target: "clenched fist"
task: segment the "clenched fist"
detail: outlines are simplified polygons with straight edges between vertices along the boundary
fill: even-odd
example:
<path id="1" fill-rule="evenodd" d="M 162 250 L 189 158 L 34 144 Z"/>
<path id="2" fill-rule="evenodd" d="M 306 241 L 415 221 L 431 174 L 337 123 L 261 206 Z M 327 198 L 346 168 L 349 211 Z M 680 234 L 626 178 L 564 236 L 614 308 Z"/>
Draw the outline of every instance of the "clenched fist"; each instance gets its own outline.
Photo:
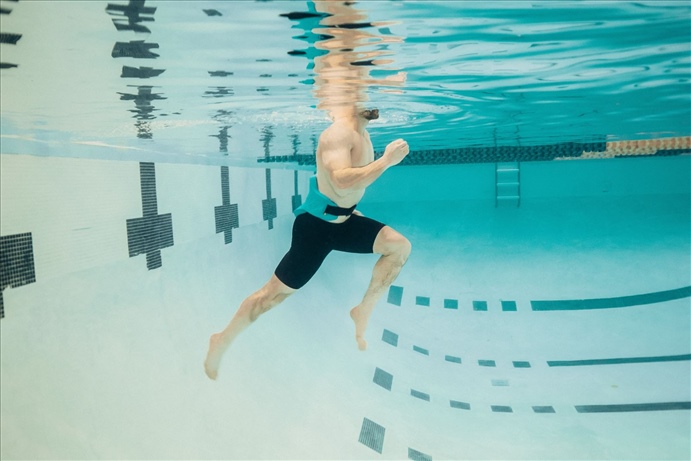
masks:
<path id="1" fill-rule="evenodd" d="M 408 155 L 409 151 L 409 147 L 406 141 L 402 139 L 398 139 L 388 144 L 383 155 L 383 156 L 388 162 L 389 166 L 393 166 L 399 163 Z"/>

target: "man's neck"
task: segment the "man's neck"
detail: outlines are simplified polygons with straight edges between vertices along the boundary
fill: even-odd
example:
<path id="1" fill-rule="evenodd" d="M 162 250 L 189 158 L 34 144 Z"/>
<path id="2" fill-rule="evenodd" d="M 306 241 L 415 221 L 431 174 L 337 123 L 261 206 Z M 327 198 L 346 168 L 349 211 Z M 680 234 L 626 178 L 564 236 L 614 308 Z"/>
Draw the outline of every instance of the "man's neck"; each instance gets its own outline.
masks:
<path id="1" fill-rule="evenodd" d="M 347 126 L 357 132 L 361 135 L 363 135 L 368 124 L 368 120 L 364 119 L 364 118 L 357 115 L 353 115 L 355 116 L 341 117 L 333 121 L 336 123 L 340 123 Z"/>

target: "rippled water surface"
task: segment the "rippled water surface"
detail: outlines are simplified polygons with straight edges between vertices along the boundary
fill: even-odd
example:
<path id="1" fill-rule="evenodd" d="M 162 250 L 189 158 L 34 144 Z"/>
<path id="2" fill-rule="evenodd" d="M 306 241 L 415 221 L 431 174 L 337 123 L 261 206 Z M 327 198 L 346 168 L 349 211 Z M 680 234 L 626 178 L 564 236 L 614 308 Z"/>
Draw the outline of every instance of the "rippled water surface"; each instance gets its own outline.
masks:
<path id="1" fill-rule="evenodd" d="M 688 2 L 547 2 L 362 1 L 336 8 L 323 2 L 242 1 L 236 2 L 146 1 L 143 9 L 126 10 L 127 2 L 9 2 L 11 13 L 1 15 L 3 32 L 20 35 L 15 44 L 2 44 L 2 140 L 30 139 L 29 149 L 41 150 L 42 143 L 59 143 L 50 156 L 84 145 L 107 144 L 185 156 L 256 158 L 265 155 L 312 154 L 318 133 L 329 123 L 327 111 L 334 95 L 380 108 L 382 117 L 370 127 L 376 151 L 397 137 L 405 137 L 414 150 L 465 146 L 532 145 L 569 141 L 639 139 L 691 135 L 691 7 Z"/>

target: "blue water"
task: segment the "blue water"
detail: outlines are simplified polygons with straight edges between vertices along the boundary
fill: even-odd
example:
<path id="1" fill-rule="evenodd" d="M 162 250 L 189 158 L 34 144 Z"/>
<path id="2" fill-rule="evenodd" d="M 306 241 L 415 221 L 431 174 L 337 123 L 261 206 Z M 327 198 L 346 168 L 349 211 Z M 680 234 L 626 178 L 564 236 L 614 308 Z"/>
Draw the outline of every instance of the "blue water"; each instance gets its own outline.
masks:
<path id="1" fill-rule="evenodd" d="M 376 256 L 332 253 L 311 283 L 260 320 L 235 343 L 222 364 L 218 383 L 209 381 L 201 369 L 209 334 L 223 327 L 243 298 L 265 281 L 290 244 L 292 171 L 272 170 L 273 193 L 278 197 L 279 216 L 270 222 L 261 219 L 261 195 L 248 186 L 264 179 L 265 170 L 230 168 L 232 202 L 239 205 L 240 226 L 232 230 L 232 243 L 214 231 L 213 208 L 221 203 L 219 167 L 156 164 L 158 213 L 172 215 L 175 244 L 161 250 L 161 267 L 149 270 L 146 255 L 128 257 L 125 221 L 141 216 L 137 163 L 6 155 L 2 157 L 3 236 L 31 232 L 36 281 L 3 290 L 5 317 L 0 321 L 2 348 L 2 458 L 98 459 L 187 458 L 262 459 L 400 459 L 419 452 L 437 459 L 684 459 L 689 447 L 690 295 L 689 156 L 581 161 L 578 169 L 564 162 L 536 162 L 523 165 L 525 181 L 521 207 L 495 208 L 492 192 L 493 165 L 396 168 L 385 173 L 360 206 L 364 213 L 389 223 L 412 240 L 414 251 L 392 289 L 377 306 L 367 333 L 369 351 L 358 352 L 348 311 L 364 294 Z M 412 184 L 400 202 L 388 196 L 394 184 Z M 445 170 L 426 190 L 419 187 L 435 169 Z M 537 301 L 550 301 L 556 310 L 536 310 Z M 543 178 L 561 176 L 558 187 Z M 628 174 L 611 176 L 612 168 Z M 564 301 L 578 308 L 563 310 Z"/>
<path id="2" fill-rule="evenodd" d="M 2 31 L 21 35 L 16 44 L 2 43 L 2 72 L 0 160 L 0 251 L 3 317 L 0 321 L 0 458 L 12 459 L 689 459 L 691 424 L 691 156 L 679 138 L 675 149 L 620 148 L 611 142 L 691 136 L 689 2 L 359 2 L 330 15 L 314 2 L 146 2 L 141 21 L 126 22 L 107 2 L 3 2 Z M 223 328 L 244 298 L 265 283 L 289 246 L 295 200 L 304 200 L 313 166 L 296 162 L 294 155 L 312 156 L 317 137 L 344 87 L 364 103 L 380 106 L 382 119 L 370 125 L 375 151 L 401 135 L 427 164 L 390 168 L 368 191 L 358 209 L 406 234 L 414 248 L 408 263 L 375 310 L 367 332 L 368 351 L 358 351 L 348 310 L 361 301 L 377 256 L 333 253 L 308 285 L 258 321 L 232 345 L 214 383 L 202 371 L 210 334 Z M 509 156 L 583 144 L 603 147 L 591 160 L 582 152 L 551 155 L 574 160 L 520 161 L 519 200 L 499 201 L 497 162 Z M 135 39 L 157 44 L 157 58 L 112 57 L 120 45 Z M 334 69 L 354 71 L 350 79 L 333 78 L 327 65 L 344 56 L 358 64 Z M 143 78 L 145 66 L 165 71 Z M 484 158 L 464 158 L 471 146 Z M 351 48 L 339 46 L 338 38 L 352 40 Z"/>
<path id="3" fill-rule="evenodd" d="M 326 79 L 333 54 L 344 53 L 347 62 L 358 63 L 345 86 L 357 86 L 360 99 L 381 109 L 382 116 L 371 136 L 377 149 L 396 138 L 406 136 L 413 150 L 502 145 L 528 145 L 687 136 L 691 133 L 691 82 L 690 78 L 691 8 L 686 1 L 612 2 L 457 2 L 371 1 L 331 11 L 321 2 L 211 2 L 203 7 L 193 2 L 146 2 L 157 9 L 152 14 L 140 13 L 129 28 L 146 31 L 118 30 L 113 25 L 128 26 L 128 21 L 101 1 L 82 5 L 56 2 L 15 4 L 11 14 L 0 16 L 4 31 L 22 35 L 15 45 L 3 45 L 3 61 L 19 66 L 3 70 L 2 134 L 53 142 L 52 155 L 98 156 L 103 150 L 92 143 L 138 148 L 170 161 L 256 158 L 265 155 L 263 132 L 271 132 L 271 155 L 312 154 L 316 137 L 329 123 L 323 106 L 325 90 L 332 92 L 338 82 Z M 117 46 L 139 39 L 152 46 L 144 58 L 119 57 Z M 124 68 L 148 67 L 164 72 L 145 78 L 133 78 Z M 407 74 L 403 85 L 384 81 L 400 72 Z M 363 24 L 371 27 L 334 29 L 333 24 Z M 345 40 L 352 51 L 342 51 L 336 39 Z M 17 148 L 39 150 L 43 145 L 28 144 Z M 119 150 L 115 158 L 128 157 L 134 152 Z M 294 17 L 291 13 L 312 14 L 318 17 Z M 221 15 L 208 16 L 203 10 L 214 10 Z"/>

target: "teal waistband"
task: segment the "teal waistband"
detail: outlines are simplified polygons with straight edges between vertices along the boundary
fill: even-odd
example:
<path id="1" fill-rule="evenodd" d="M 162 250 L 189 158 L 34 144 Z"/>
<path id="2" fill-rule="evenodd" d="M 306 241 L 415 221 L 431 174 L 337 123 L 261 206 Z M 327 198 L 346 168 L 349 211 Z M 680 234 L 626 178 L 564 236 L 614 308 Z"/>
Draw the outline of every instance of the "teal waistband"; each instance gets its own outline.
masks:
<path id="1" fill-rule="evenodd" d="M 310 178 L 309 185 L 309 191 L 306 199 L 304 203 L 294 211 L 295 216 L 305 213 L 308 213 L 316 217 L 326 221 L 335 221 L 339 216 L 326 213 L 327 207 L 331 207 L 340 208 L 335 202 L 320 192 L 318 188 L 317 179 L 316 175 Z"/>

